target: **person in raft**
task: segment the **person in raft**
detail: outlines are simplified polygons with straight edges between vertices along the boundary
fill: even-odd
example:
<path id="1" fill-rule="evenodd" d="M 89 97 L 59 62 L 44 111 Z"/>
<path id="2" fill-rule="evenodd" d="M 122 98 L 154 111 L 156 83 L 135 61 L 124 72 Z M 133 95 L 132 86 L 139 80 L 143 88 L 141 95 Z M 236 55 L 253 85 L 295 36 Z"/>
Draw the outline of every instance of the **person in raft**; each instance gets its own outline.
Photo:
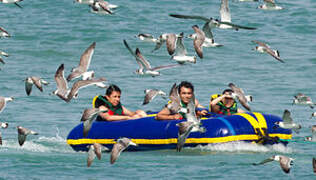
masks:
<path id="1" fill-rule="evenodd" d="M 131 111 L 126 108 L 122 105 L 121 104 L 120 100 L 121 96 L 121 91 L 119 87 L 113 84 L 107 88 L 105 96 L 101 95 L 97 97 L 97 99 L 95 103 L 95 107 L 100 109 L 101 110 L 107 110 L 107 112 L 105 113 L 100 113 L 98 118 L 97 119 L 97 120 L 110 121 L 124 120 L 135 119 L 148 116 L 147 115 L 143 110 L 138 110 L 134 112 Z"/>
<path id="2" fill-rule="evenodd" d="M 194 94 L 194 89 L 193 85 L 189 82 L 185 81 L 183 81 L 179 84 L 178 88 L 178 92 L 181 100 L 181 103 L 182 107 L 186 107 L 188 103 L 189 103 Z M 172 111 L 167 108 L 167 104 L 160 112 L 159 111 L 156 117 L 157 120 L 166 120 L 181 119 L 186 118 L 185 115 L 185 113 L 179 112 L 181 113 L 174 112 L 170 112 Z M 207 110 L 202 110 L 200 111 L 196 111 L 197 116 L 201 116 L 206 115 L 208 114 Z M 195 104 L 197 108 L 204 108 L 202 105 L 201 106 L 196 98 L 195 100 Z"/>
<path id="3" fill-rule="evenodd" d="M 235 113 L 241 113 L 245 112 L 241 109 L 237 107 L 237 103 L 232 96 L 233 91 L 230 89 L 225 89 L 222 93 L 222 95 L 218 94 L 214 94 L 211 96 L 210 105 L 210 112 L 213 112 L 219 114 L 227 115 L 231 115 Z"/>

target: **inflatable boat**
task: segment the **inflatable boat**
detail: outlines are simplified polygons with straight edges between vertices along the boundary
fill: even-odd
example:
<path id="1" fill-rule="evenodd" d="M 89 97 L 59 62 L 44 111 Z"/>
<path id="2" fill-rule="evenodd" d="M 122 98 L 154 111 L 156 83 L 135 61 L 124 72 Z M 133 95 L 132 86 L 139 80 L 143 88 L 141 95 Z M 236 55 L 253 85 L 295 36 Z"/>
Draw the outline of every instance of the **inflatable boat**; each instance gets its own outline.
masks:
<path id="1" fill-rule="evenodd" d="M 185 120 L 155 120 L 156 113 L 148 114 L 148 117 L 132 120 L 116 121 L 112 122 L 100 121 L 95 121 L 92 125 L 91 129 L 87 137 L 83 137 L 83 123 L 81 123 L 71 130 L 67 138 L 67 143 L 76 151 L 87 151 L 90 144 L 99 143 L 108 148 L 111 149 L 116 139 L 123 137 L 129 138 L 139 146 L 129 146 L 127 150 L 133 151 L 167 149 L 176 149 L 178 133 L 178 128 L 176 124 Z M 203 145 L 219 143 L 224 143 L 238 141 L 244 141 L 254 143 L 269 144 L 282 143 L 286 145 L 288 141 L 292 138 L 292 131 L 287 129 L 276 127 L 275 122 L 283 120 L 279 117 L 274 115 L 264 114 L 255 112 L 251 113 L 238 113 L 230 116 L 226 116 L 215 114 L 209 114 L 208 116 L 201 119 L 202 126 L 207 130 L 203 133 L 199 132 L 191 132 L 187 139 L 184 147 L 194 147 L 198 145 Z"/>

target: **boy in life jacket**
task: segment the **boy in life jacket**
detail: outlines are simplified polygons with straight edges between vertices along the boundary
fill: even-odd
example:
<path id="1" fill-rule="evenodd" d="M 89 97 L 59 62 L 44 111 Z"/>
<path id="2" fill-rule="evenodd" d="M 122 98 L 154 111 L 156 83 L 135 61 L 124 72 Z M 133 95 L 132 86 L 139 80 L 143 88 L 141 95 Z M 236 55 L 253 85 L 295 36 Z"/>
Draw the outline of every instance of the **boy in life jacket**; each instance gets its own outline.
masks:
<path id="1" fill-rule="evenodd" d="M 218 114 L 229 115 L 231 115 L 237 113 L 241 113 L 245 112 L 243 110 L 238 108 L 237 105 L 237 103 L 231 95 L 232 95 L 233 91 L 231 89 L 227 89 L 223 91 L 222 95 L 216 94 L 215 94 L 211 96 L 210 107 L 210 111 Z"/>
<path id="2" fill-rule="evenodd" d="M 100 113 L 98 118 L 96 119 L 99 120 L 111 121 L 124 120 L 135 119 L 148 116 L 147 115 L 143 110 L 138 110 L 134 112 L 131 111 L 126 108 L 120 103 L 121 91 L 119 87 L 113 84 L 111 85 L 110 85 L 106 91 L 105 97 L 101 95 L 97 97 L 97 99 L 98 103 L 95 103 L 95 107 L 100 109 L 101 110 L 105 110 L 109 111 L 105 113 Z"/>
<path id="3" fill-rule="evenodd" d="M 181 101 L 181 106 L 185 108 L 190 101 L 193 96 L 194 92 L 194 88 L 192 84 L 191 83 L 186 81 L 182 81 L 179 85 L 178 87 L 178 91 Z M 167 108 L 167 105 L 157 114 L 156 119 L 159 120 L 166 120 L 181 119 L 186 118 L 185 115 L 186 114 L 181 112 L 179 113 L 175 112 L 171 112 L 169 108 Z M 208 112 L 205 110 L 201 110 L 203 111 L 198 111 L 196 112 L 197 116 L 207 115 Z M 195 99 L 195 103 L 196 107 L 201 108 L 205 108 L 201 105 L 200 105 L 197 99 Z"/>

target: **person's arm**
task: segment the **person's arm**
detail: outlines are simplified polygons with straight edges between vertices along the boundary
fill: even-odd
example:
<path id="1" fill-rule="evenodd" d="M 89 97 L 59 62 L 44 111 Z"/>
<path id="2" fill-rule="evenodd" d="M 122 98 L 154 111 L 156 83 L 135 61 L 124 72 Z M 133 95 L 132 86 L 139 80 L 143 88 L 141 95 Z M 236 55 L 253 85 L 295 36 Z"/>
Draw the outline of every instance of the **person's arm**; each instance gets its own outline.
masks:
<path id="1" fill-rule="evenodd" d="M 113 121 L 124 120 L 133 119 L 130 116 L 126 115 L 111 115 L 107 112 L 105 113 L 101 113 L 99 114 L 102 118 L 103 119 L 107 121 Z M 102 110 L 107 110 L 109 109 L 104 106 L 100 106 L 99 109 Z M 125 114 L 125 111 L 124 112 Z"/>
<path id="2" fill-rule="evenodd" d="M 205 110 L 197 111 L 196 112 L 197 116 L 203 116 L 208 114 L 208 111 L 204 109 Z M 205 107 L 198 103 L 200 102 L 196 99 L 195 98 L 195 102 L 196 108 L 205 108 Z"/>
<path id="3" fill-rule="evenodd" d="M 171 115 L 171 114 L 170 110 L 167 107 L 163 108 L 158 114 L 157 112 L 156 119 L 159 120 L 166 120 L 175 119 L 179 119 L 183 117 L 179 114 L 179 113 Z"/>

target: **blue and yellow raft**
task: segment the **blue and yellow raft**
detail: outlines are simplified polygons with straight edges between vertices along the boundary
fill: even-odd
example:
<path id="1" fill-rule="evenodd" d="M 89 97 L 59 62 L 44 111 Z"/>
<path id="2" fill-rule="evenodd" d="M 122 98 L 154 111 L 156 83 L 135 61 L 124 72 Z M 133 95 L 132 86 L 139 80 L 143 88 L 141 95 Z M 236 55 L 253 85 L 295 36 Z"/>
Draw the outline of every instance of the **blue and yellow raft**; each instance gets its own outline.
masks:
<path id="1" fill-rule="evenodd" d="M 145 150 L 170 149 L 176 149 L 178 133 L 178 128 L 176 124 L 184 120 L 162 120 L 164 121 L 155 120 L 155 114 L 151 114 L 147 117 L 134 120 L 116 121 L 115 122 L 95 121 L 92 125 L 91 129 L 87 137 L 83 138 L 83 124 L 81 123 L 71 130 L 67 138 L 67 143 L 76 151 L 87 151 L 90 144 L 99 143 L 110 149 L 111 149 L 117 138 L 126 137 L 132 139 L 132 141 L 138 144 L 138 146 L 129 146 L 128 150 L 134 151 Z M 260 137 L 268 135 L 270 137 L 278 139 L 280 141 L 272 141 L 267 143 L 272 144 L 281 142 L 286 145 L 288 141 L 292 138 L 292 134 L 291 130 L 280 128 L 272 128 L 276 125 L 273 123 L 283 120 L 279 117 L 274 115 L 270 115 L 255 112 L 251 113 L 240 113 L 229 116 L 224 116 L 216 114 L 211 114 L 207 117 L 201 119 L 202 126 L 206 128 L 206 133 L 195 132 L 191 133 L 187 139 L 184 147 L 193 147 L 199 145 L 203 145 L 219 143 L 224 143 L 237 141 L 256 142 L 260 142 Z"/>

